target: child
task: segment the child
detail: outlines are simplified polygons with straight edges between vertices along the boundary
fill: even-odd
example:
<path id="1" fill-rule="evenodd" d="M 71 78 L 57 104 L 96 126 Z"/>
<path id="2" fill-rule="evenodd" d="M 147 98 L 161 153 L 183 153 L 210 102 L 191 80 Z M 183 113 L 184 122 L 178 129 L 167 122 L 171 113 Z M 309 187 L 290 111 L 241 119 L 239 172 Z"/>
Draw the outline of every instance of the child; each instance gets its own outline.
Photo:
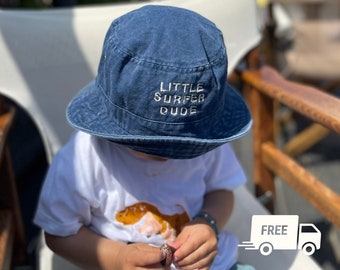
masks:
<path id="1" fill-rule="evenodd" d="M 54 158 L 45 181 L 34 222 L 44 229 L 47 243 L 52 250 L 85 269 L 164 269 L 165 254 L 159 247 L 166 242 L 173 252 L 171 269 L 251 269 L 237 264 L 237 239 L 226 231 L 221 231 L 231 215 L 233 204 L 233 189 L 245 183 L 245 176 L 230 147 L 227 143 L 244 135 L 251 128 L 251 117 L 243 99 L 226 83 L 227 67 L 227 58 L 222 34 L 213 23 L 191 11 L 173 7 L 150 5 L 128 13 L 114 21 L 107 32 L 96 79 L 88 85 L 72 100 L 67 109 L 67 118 L 70 124 L 78 130 Z"/>

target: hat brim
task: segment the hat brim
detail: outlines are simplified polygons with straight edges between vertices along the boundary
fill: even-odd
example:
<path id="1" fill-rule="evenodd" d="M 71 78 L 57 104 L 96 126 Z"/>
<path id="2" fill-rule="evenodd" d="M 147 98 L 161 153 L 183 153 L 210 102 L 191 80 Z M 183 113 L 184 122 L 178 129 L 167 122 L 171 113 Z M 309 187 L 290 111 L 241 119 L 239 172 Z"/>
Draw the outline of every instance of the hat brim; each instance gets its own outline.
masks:
<path id="1" fill-rule="evenodd" d="M 126 146 L 137 151 L 166 158 L 179 159 L 187 159 L 196 157 L 210 151 L 223 144 L 241 137 L 250 130 L 252 122 L 249 110 L 245 102 L 238 92 L 238 91 L 228 84 L 225 85 L 226 90 L 224 108 L 220 108 L 220 113 L 209 120 L 209 127 L 206 129 L 213 129 L 218 136 L 213 138 L 177 136 L 147 136 L 143 134 L 131 134 L 121 127 L 110 115 L 109 109 L 107 105 L 107 100 L 102 91 L 98 89 L 94 80 L 82 89 L 73 99 L 68 106 L 66 114 L 68 122 L 75 128 L 92 135 L 108 139 L 112 141 Z"/>

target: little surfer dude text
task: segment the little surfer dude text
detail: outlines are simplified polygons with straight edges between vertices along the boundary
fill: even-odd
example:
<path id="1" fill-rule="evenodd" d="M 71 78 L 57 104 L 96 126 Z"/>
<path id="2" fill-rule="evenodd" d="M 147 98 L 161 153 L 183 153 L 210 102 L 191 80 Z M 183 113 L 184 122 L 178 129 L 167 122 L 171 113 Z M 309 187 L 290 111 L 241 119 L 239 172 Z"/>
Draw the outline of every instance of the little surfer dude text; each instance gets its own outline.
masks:
<path id="1" fill-rule="evenodd" d="M 161 103 L 160 112 L 161 115 L 185 116 L 189 116 L 197 113 L 197 105 L 204 103 L 205 99 L 205 90 L 202 83 L 193 84 L 189 83 L 177 83 L 171 82 L 167 84 L 162 83 L 161 81 L 159 91 L 155 92 L 154 97 L 154 101 Z"/>

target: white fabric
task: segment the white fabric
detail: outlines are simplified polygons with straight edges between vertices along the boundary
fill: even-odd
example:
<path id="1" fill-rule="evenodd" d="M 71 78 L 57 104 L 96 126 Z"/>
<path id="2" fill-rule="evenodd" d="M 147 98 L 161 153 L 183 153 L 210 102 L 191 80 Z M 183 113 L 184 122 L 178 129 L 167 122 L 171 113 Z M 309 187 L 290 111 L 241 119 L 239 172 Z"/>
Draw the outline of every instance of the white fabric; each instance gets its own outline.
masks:
<path id="1" fill-rule="evenodd" d="M 182 160 L 153 161 L 136 157 L 127 148 L 104 139 L 100 139 L 82 132 L 76 132 L 67 145 L 55 156 L 45 181 L 35 219 L 35 223 L 52 235 L 67 236 L 77 233 L 80 227 L 85 225 L 95 232 L 108 238 L 123 242 L 142 242 L 159 246 L 166 240 L 171 241 L 175 239 L 176 235 L 174 223 L 165 219 L 162 215 L 173 217 L 180 215 L 191 219 L 202 207 L 204 196 L 209 191 L 224 189 L 231 190 L 245 183 L 246 178 L 230 146 L 226 144 L 197 158 Z M 219 254 L 216 258 L 213 269 L 229 269 L 236 260 L 237 242 L 234 236 L 225 231 L 220 234 L 219 245 Z M 117 213 L 141 202 L 148 210 L 140 216 L 135 223 L 127 224 L 116 218 Z M 161 231 L 164 220 L 167 227 L 166 232 Z M 156 206 L 156 211 L 148 205 Z M 158 216 L 163 219 L 157 221 Z"/>
<path id="2" fill-rule="evenodd" d="M 314 270 L 321 270 L 321 267 L 316 264 L 312 258 L 303 254 L 302 251 L 286 250 L 275 251 L 269 256 L 264 256 L 258 251 L 245 250 L 244 248 L 239 248 L 239 259 L 241 262 L 251 264 L 258 270 L 274 269 L 277 270 L 299 270 L 303 269 Z M 240 239 L 244 240 L 250 236 L 251 217 L 255 214 L 269 214 L 263 206 L 259 204 L 257 200 L 248 191 L 245 186 L 235 189 L 235 205 L 232 217 L 225 228 L 234 233 Z M 43 235 L 41 235 L 39 243 L 39 264 L 38 269 L 41 270 L 81 270 L 80 269 L 57 255 L 51 252 L 45 244 Z"/>
<path id="3" fill-rule="evenodd" d="M 166 0 L 162 1 L 144 1 L 136 3 L 114 4 L 108 5 L 40 10 L 0 10 L 0 92 L 15 101 L 27 111 L 37 125 L 43 139 L 49 160 L 68 139 L 72 130 L 65 120 L 65 110 L 69 101 L 78 91 L 95 77 L 105 34 L 112 20 L 131 10 L 150 3 L 177 6 L 194 10 L 216 23 L 223 33 L 227 46 L 229 62 L 229 71 L 233 70 L 238 62 L 248 51 L 259 43 L 261 37 L 257 22 L 257 13 L 255 0 L 210 0 Z"/>

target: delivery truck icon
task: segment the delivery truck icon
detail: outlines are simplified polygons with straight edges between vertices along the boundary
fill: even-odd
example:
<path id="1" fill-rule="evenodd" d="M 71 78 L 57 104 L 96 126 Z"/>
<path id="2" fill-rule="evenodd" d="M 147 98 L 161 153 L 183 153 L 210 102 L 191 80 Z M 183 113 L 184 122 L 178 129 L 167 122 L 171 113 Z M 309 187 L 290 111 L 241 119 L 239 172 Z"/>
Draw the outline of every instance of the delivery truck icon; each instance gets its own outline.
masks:
<path id="1" fill-rule="evenodd" d="M 303 251 L 306 255 L 312 255 L 316 249 L 320 249 L 321 241 L 321 232 L 313 223 L 303 223 L 299 224 L 299 217 L 296 215 L 253 215 L 252 217 L 250 241 L 244 241 L 237 246 L 243 247 L 247 250 L 259 250 L 262 255 L 266 256 L 270 255 L 273 250 L 294 250 L 298 249 Z"/>

